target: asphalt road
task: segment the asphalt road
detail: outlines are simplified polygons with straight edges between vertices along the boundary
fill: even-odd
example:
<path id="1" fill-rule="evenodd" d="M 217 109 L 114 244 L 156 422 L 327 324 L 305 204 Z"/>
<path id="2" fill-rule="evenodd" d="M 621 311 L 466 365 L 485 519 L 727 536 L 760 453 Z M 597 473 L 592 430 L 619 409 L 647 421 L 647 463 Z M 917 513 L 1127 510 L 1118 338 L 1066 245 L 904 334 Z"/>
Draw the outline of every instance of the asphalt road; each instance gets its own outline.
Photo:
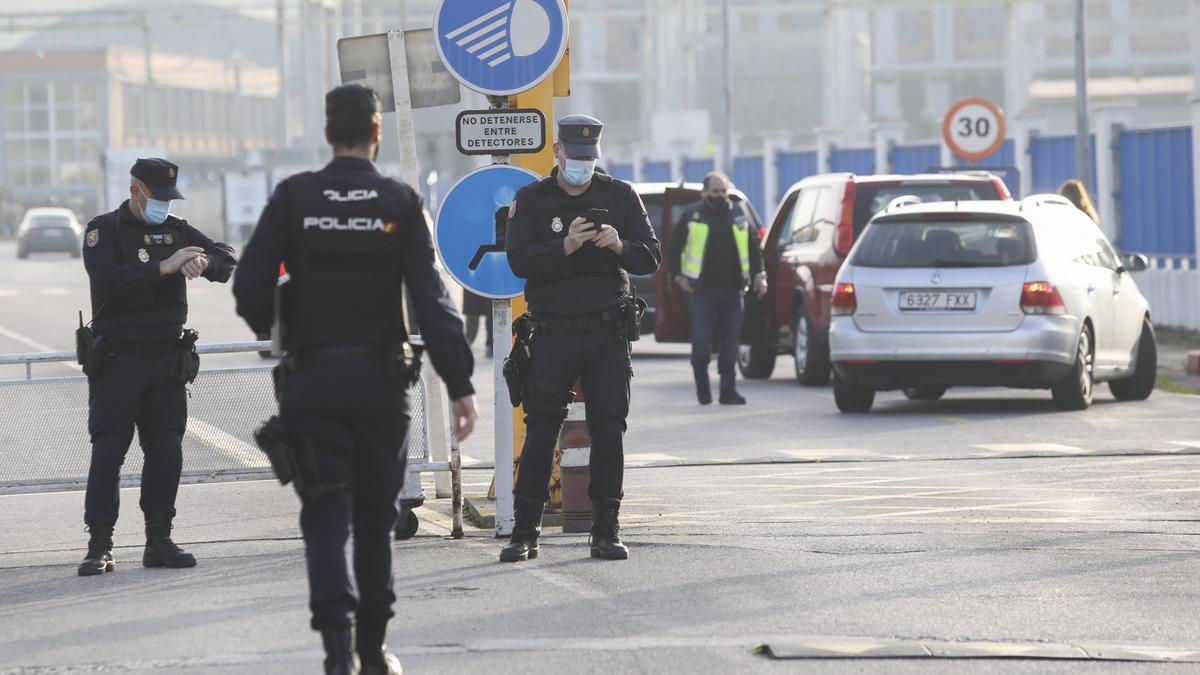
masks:
<path id="1" fill-rule="evenodd" d="M 685 348 L 644 341 L 637 346 L 623 525 L 632 560 L 609 564 L 588 559 L 583 537 L 547 532 L 538 561 L 500 566 L 493 533 L 471 529 L 464 541 L 446 541 L 446 503 L 432 500 L 421 512 L 422 532 L 396 547 L 398 611 L 388 638 L 411 672 L 451 673 L 506 669 L 534 672 L 1123 673 L 1200 671 L 1198 507 L 1200 432 L 1196 398 L 1159 392 L 1144 403 L 1118 403 L 1103 394 L 1089 412 L 1057 413 L 1045 392 L 965 390 L 934 403 L 914 403 L 887 393 L 870 415 L 839 415 L 828 390 L 797 388 L 785 357 L 772 380 L 742 384 L 749 407 L 698 406 L 693 400 Z M 0 494 L 0 673 L 85 672 L 318 673 L 319 641 L 307 628 L 303 554 L 294 495 L 267 480 L 183 486 L 175 537 L 202 559 L 192 571 L 143 570 L 137 563 L 141 542 L 135 489 L 128 492 L 117 534 L 118 572 L 96 580 L 73 576 L 83 543 L 80 491 Z M 85 278 L 76 260 L 39 257 L 20 263 L 0 244 L 0 352 L 68 348 L 75 309 L 86 301 Z M 4 400 L 0 475 L 54 463 L 68 473 L 86 465 L 86 448 L 76 440 L 49 454 L 38 444 L 47 432 L 66 436 L 81 423 L 78 382 L 60 391 Z M 220 450 L 258 413 L 228 391 L 256 389 L 252 381 L 220 387 L 212 374 L 209 387 L 193 387 L 193 415 L 220 433 L 192 440 L 190 461 L 233 461 Z M 200 283 L 210 293 L 192 296 L 192 322 L 208 341 L 246 339 L 226 288 Z M 485 425 L 463 448 L 477 462 L 490 462 L 491 436 Z M 490 363 L 479 356 L 481 410 L 491 411 Z M 468 495 L 485 491 L 490 471 L 468 471 Z M 793 660 L 773 660 L 753 650 L 764 645 Z M 253 355 L 233 358 L 237 365 L 259 363 Z"/>

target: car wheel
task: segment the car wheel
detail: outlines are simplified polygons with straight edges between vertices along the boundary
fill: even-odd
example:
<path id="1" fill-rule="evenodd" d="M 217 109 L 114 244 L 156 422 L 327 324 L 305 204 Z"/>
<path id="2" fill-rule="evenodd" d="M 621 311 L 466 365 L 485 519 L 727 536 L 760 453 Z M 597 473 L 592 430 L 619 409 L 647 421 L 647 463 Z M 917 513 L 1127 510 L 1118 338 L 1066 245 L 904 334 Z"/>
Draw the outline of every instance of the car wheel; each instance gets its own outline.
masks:
<path id="1" fill-rule="evenodd" d="M 762 343 L 747 345 L 740 345 L 738 353 L 738 367 L 743 377 L 747 379 L 767 379 L 772 375 L 775 365 L 777 355 L 773 346 Z"/>
<path id="2" fill-rule="evenodd" d="M 419 520 L 416 514 L 410 510 L 404 510 L 400 515 L 394 530 L 394 538 L 399 541 L 411 539 L 419 531 Z"/>
<path id="3" fill-rule="evenodd" d="M 864 387 L 842 378 L 834 373 L 833 380 L 833 391 L 836 405 L 842 413 L 864 413 L 870 411 L 873 405 L 876 393 L 874 389 Z"/>
<path id="4" fill-rule="evenodd" d="M 823 386 L 829 382 L 831 367 L 830 363 L 822 359 L 821 343 L 818 336 L 813 331 L 811 319 L 805 307 L 802 305 L 797 308 L 793 326 L 793 354 L 796 379 L 801 386 Z"/>
<path id="5" fill-rule="evenodd" d="M 73 249 L 68 253 L 70 253 L 70 257 L 73 259 L 77 259 L 81 257 L 81 251 L 77 249 Z"/>
<path id="6" fill-rule="evenodd" d="M 1068 376 L 1061 382 L 1052 388 L 1052 396 L 1057 409 L 1065 411 L 1075 411 L 1087 409 L 1092 403 L 1094 390 L 1092 337 L 1089 329 L 1085 326 L 1081 333 L 1075 362 Z"/>
<path id="7" fill-rule="evenodd" d="M 1134 369 L 1132 377 L 1109 382 L 1109 388 L 1116 399 L 1125 401 L 1134 400 L 1145 400 L 1150 396 L 1155 386 L 1157 378 L 1157 353 L 1156 338 L 1152 323 L 1147 318 L 1143 323 Z"/>
<path id="8" fill-rule="evenodd" d="M 919 387 L 910 387 L 903 389 L 903 392 L 908 399 L 916 401 L 935 401 L 940 399 L 947 392 L 947 387 L 929 386 L 921 386 Z"/>

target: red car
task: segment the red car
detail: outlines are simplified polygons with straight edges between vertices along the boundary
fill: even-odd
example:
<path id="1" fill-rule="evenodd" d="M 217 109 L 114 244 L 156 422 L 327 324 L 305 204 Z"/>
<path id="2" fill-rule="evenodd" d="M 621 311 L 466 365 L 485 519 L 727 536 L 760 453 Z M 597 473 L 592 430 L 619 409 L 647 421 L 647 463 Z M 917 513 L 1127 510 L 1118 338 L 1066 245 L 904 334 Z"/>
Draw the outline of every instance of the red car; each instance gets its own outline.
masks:
<path id="1" fill-rule="evenodd" d="M 828 383 L 831 367 L 829 353 L 830 300 L 836 276 L 849 250 L 871 217 L 899 197 L 915 197 L 922 202 L 966 200 L 1006 200 L 1012 198 L 1002 179 L 985 171 L 953 174 L 856 176 L 848 173 L 814 175 L 793 185 L 785 194 L 762 241 L 769 289 L 762 301 L 748 295 L 738 365 L 745 378 L 770 378 L 778 354 L 793 353 L 797 380 L 803 385 L 822 385 Z M 685 294 L 668 278 L 664 268 L 657 274 L 658 313 L 655 331 L 658 341 L 690 342 L 690 325 Z M 663 211 L 674 214 L 675 198 L 694 201 L 698 195 L 691 191 L 666 192 Z M 661 237 L 665 249 L 671 221 L 664 217 Z"/>

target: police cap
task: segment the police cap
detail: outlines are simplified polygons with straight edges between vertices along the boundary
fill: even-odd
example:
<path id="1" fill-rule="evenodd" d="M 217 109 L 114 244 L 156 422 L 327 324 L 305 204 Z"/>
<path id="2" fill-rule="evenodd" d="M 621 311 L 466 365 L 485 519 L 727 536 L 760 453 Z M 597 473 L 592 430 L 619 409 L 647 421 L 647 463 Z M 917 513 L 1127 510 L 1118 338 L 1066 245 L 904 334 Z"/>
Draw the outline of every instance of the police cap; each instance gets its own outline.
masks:
<path id="1" fill-rule="evenodd" d="M 364 114 L 369 115 L 381 112 L 381 104 L 378 94 L 371 88 L 361 84 L 352 84 L 339 86 L 331 90 L 326 94 L 325 101 L 326 114 L 327 118 L 340 116 Z"/>
<path id="2" fill-rule="evenodd" d="M 147 186 L 153 199 L 165 201 L 185 199 L 176 186 L 178 174 L 178 165 L 161 158 L 141 158 L 136 160 L 130 172 L 131 176 L 140 180 Z"/>
<path id="3" fill-rule="evenodd" d="M 603 124 L 597 119 L 591 116 L 580 114 L 573 114 L 561 118 L 558 122 L 558 140 L 568 157 L 575 158 L 600 158 L 601 154 L 599 145 Z"/>

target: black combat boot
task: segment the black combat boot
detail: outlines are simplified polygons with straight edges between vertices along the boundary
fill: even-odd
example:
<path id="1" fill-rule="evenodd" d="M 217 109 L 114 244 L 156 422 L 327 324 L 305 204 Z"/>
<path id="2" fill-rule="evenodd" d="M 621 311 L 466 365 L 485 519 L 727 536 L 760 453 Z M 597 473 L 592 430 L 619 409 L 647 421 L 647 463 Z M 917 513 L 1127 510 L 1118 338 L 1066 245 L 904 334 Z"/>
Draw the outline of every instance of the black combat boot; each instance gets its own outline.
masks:
<path id="1" fill-rule="evenodd" d="M 114 570 L 115 562 L 112 556 L 112 527 L 106 527 L 88 526 L 90 536 L 87 553 L 85 558 L 78 567 L 78 575 L 83 576 L 101 575 Z"/>
<path id="2" fill-rule="evenodd" d="M 736 389 L 731 388 L 729 389 L 723 389 L 719 398 L 719 403 L 723 405 L 744 405 L 747 403 L 746 399 L 737 392 Z"/>
<path id="3" fill-rule="evenodd" d="M 146 515 L 146 546 L 144 551 L 143 562 L 144 567 L 188 568 L 196 566 L 196 560 L 193 555 L 182 550 L 173 542 L 170 536 L 174 514 L 173 511 L 160 511 Z"/>
<path id="4" fill-rule="evenodd" d="M 516 562 L 537 558 L 539 550 L 537 540 L 540 534 L 544 505 L 544 501 L 514 495 L 514 513 L 515 521 L 509 545 L 503 548 L 500 555 L 500 562 Z"/>
<path id="5" fill-rule="evenodd" d="M 618 516 L 621 500 L 614 498 L 592 500 L 592 514 L 593 524 L 590 538 L 591 552 L 591 557 L 609 560 L 623 560 L 628 558 L 629 552 L 627 547 L 620 541 Z"/>
<path id="6" fill-rule="evenodd" d="M 357 675 L 360 671 L 357 657 L 354 652 L 353 641 L 353 631 L 351 627 L 323 629 L 321 633 L 326 656 L 324 662 L 324 672 L 328 675 Z"/>
<path id="7" fill-rule="evenodd" d="M 403 670 L 399 661 L 395 656 L 387 653 L 385 644 L 386 628 L 386 623 L 380 624 L 360 623 L 356 629 L 356 649 L 361 665 L 361 674 L 366 675 L 402 675 Z"/>

